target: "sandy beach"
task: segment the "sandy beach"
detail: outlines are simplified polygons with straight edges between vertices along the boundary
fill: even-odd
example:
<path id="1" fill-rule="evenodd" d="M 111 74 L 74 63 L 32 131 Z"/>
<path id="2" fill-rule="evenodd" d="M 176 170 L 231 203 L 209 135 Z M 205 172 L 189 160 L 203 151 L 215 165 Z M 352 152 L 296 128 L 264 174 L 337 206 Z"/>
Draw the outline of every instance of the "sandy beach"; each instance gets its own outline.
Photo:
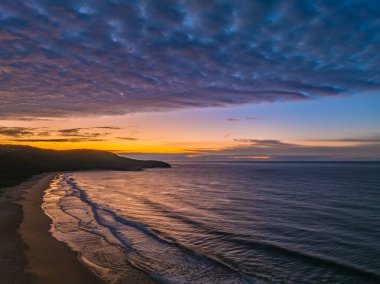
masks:
<path id="1" fill-rule="evenodd" d="M 48 188 L 50 180 L 55 176 L 50 173 L 36 176 L 29 180 L 12 188 L 7 188 L 0 201 L 0 241 L 2 245 L 0 247 L 0 273 L 2 283 L 14 283 L 21 284 L 28 283 L 45 284 L 76 283 L 105 283 L 100 280 L 89 270 L 84 267 L 79 261 L 76 253 L 72 251 L 63 243 L 53 238 L 49 232 L 51 221 L 44 213 L 41 206 L 44 191 Z"/>

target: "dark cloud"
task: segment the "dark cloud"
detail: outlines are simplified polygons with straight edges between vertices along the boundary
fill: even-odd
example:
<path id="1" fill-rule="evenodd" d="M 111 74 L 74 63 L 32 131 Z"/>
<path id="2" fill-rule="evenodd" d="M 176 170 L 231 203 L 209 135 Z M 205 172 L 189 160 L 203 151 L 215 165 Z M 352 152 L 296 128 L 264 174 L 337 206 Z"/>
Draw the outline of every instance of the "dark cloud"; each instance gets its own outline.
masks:
<path id="1" fill-rule="evenodd" d="M 115 130 L 119 130 L 123 128 L 111 126 L 102 126 L 100 127 L 94 127 L 91 129 L 104 129 Z"/>
<path id="2" fill-rule="evenodd" d="M 45 137 L 50 136 L 52 132 L 50 131 L 41 131 L 37 132 L 34 132 L 35 137 L 36 136 Z"/>
<path id="3" fill-rule="evenodd" d="M 15 0 L 0 2 L 0 117 L 38 117 L 99 114 L 119 114 L 127 112 L 228 105 L 252 102 L 307 99 L 323 96 L 346 94 L 380 89 L 380 31 L 379 27 L 380 5 L 374 0 L 298 1 L 257 0 L 185 1 L 134 0 L 92 1 Z"/>
<path id="4" fill-rule="evenodd" d="M 16 137 L 35 136 L 49 136 L 51 133 L 51 131 L 47 131 L 44 127 L 40 128 L 25 127 L 8 127 L 0 126 L 0 136 L 13 137 L 18 138 Z"/>
<path id="5" fill-rule="evenodd" d="M 64 129 L 58 130 L 59 133 L 66 136 L 75 136 L 79 135 L 79 131 L 83 128 L 71 128 L 69 129 Z"/>
<path id="6" fill-rule="evenodd" d="M 68 142 L 72 143 L 81 142 L 100 142 L 105 141 L 107 140 L 99 139 L 80 138 L 53 138 L 51 139 L 17 139 L 16 142 L 51 142 L 49 143 L 53 142 L 58 143 L 63 142 L 61 143 Z"/>
<path id="7" fill-rule="evenodd" d="M 374 137 L 362 138 L 349 138 L 331 139 L 316 139 L 310 141 L 330 142 L 342 142 L 361 143 L 380 143 L 380 136 L 372 136 Z"/>
<path id="8" fill-rule="evenodd" d="M 52 121 L 52 119 L 47 118 L 31 117 L 17 117 L 13 118 L 14 120 L 21 121 Z"/>
<path id="9" fill-rule="evenodd" d="M 3 140 L 9 141 L 8 137 L 12 137 L 12 141 L 19 142 L 64 142 L 99 141 L 104 141 L 97 137 L 103 137 L 107 136 L 111 134 L 110 132 L 100 131 L 93 131 L 96 130 L 119 130 L 122 128 L 109 126 L 105 127 L 95 127 L 77 128 L 55 129 L 47 130 L 46 127 L 39 128 L 23 127 L 6 127 L 0 126 L 0 137 L 6 137 L 0 140 Z M 39 138 L 35 139 L 35 137 L 46 137 L 52 135 L 57 136 L 57 139 L 45 139 Z M 29 137 L 31 138 L 24 138 Z"/>
<path id="10" fill-rule="evenodd" d="M 110 127 L 106 126 L 108 127 L 95 127 L 77 128 L 73 128 L 61 129 L 57 130 L 58 134 L 63 136 L 66 137 L 81 137 L 86 138 L 86 137 L 90 138 L 93 137 L 106 136 L 110 134 L 109 132 L 103 132 L 105 131 L 99 132 L 93 132 L 94 129 L 109 130 L 118 130 L 122 128 L 116 127 Z"/>
<path id="11" fill-rule="evenodd" d="M 238 142 L 247 143 L 252 146 L 256 147 L 273 148 L 281 146 L 282 147 L 286 146 L 287 147 L 296 147 L 300 145 L 286 143 L 278 140 L 269 140 L 251 139 L 234 139 L 234 141 Z"/>
<path id="12" fill-rule="evenodd" d="M 115 137 L 120 140 L 137 141 L 139 139 L 132 137 Z"/>
<path id="13" fill-rule="evenodd" d="M 228 118 L 225 120 L 232 122 L 236 122 L 244 119 L 249 120 L 255 120 L 259 118 L 255 117 L 250 117 L 238 118 L 230 117 L 232 118 Z"/>
<path id="14" fill-rule="evenodd" d="M 30 136 L 34 135 L 34 128 L 16 127 L 0 127 L 0 135 L 3 136 L 15 137 Z"/>

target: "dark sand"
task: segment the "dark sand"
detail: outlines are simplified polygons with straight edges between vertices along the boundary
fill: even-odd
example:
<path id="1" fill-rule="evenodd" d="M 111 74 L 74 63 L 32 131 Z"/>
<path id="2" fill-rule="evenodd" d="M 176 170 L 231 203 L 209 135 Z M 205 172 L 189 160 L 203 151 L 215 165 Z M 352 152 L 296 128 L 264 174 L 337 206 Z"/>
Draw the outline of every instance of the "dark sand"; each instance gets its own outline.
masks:
<path id="1" fill-rule="evenodd" d="M 22 206 L 14 203 L 10 199 L 11 197 L 2 197 L 0 201 L 0 276 L 1 278 L 0 283 L 30 283 L 30 276 L 24 271 L 27 264 L 27 260 L 25 255 L 26 247 L 18 233 L 18 228 L 22 220 Z"/>
<path id="2" fill-rule="evenodd" d="M 60 242 L 52 237 L 49 232 L 51 220 L 44 213 L 41 206 L 44 190 L 48 188 L 50 180 L 54 177 L 54 174 L 43 174 L 34 177 L 30 180 L 10 189 L 6 190 L 6 194 L 1 197 L 0 206 L 0 282 L 6 284 L 22 284 L 26 283 L 47 284 L 64 284 L 62 283 L 85 284 L 90 283 L 92 284 L 105 283 L 100 280 L 89 270 L 84 267 L 79 261 L 76 253 L 70 250 L 64 243 Z"/>

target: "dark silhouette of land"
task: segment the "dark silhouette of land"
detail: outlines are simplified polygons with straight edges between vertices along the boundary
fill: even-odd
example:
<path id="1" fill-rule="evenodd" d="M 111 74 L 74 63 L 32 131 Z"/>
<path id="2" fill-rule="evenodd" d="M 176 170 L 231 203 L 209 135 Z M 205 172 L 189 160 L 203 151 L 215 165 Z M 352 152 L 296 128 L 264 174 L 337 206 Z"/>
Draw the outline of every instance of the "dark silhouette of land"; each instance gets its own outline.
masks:
<path id="1" fill-rule="evenodd" d="M 141 170 L 145 168 L 170 168 L 170 164 L 159 161 L 147 161 L 131 159 L 119 156 L 113 153 L 105 151 L 89 150 L 64 150 L 60 151 L 37 148 L 28 146 L 0 145 L 0 188 L 15 185 L 29 178 L 34 175 L 46 172 L 68 171 L 89 170 L 111 170 L 134 171 Z"/>

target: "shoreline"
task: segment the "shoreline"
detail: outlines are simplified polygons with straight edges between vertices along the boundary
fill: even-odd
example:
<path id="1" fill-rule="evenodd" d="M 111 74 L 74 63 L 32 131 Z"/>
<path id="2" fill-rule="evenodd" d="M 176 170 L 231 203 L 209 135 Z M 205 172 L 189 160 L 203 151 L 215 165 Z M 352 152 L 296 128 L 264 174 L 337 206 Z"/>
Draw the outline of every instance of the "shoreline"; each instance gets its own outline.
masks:
<path id="1" fill-rule="evenodd" d="M 24 284 L 22 283 L 48 284 L 52 283 L 59 284 L 73 283 L 94 284 L 103 284 L 105 283 L 90 270 L 83 265 L 78 258 L 78 254 L 70 249 L 66 244 L 55 239 L 50 233 L 50 228 L 51 220 L 44 212 L 41 206 L 43 199 L 44 192 L 49 186 L 51 180 L 55 177 L 56 173 L 46 173 L 34 176 L 30 179 L 13 187 L 2 189 L 4 193 L 0 200 L 0 242 L 8 244 L 0 248 L 0 272 L 3 283 L 13 283 Z"/>

